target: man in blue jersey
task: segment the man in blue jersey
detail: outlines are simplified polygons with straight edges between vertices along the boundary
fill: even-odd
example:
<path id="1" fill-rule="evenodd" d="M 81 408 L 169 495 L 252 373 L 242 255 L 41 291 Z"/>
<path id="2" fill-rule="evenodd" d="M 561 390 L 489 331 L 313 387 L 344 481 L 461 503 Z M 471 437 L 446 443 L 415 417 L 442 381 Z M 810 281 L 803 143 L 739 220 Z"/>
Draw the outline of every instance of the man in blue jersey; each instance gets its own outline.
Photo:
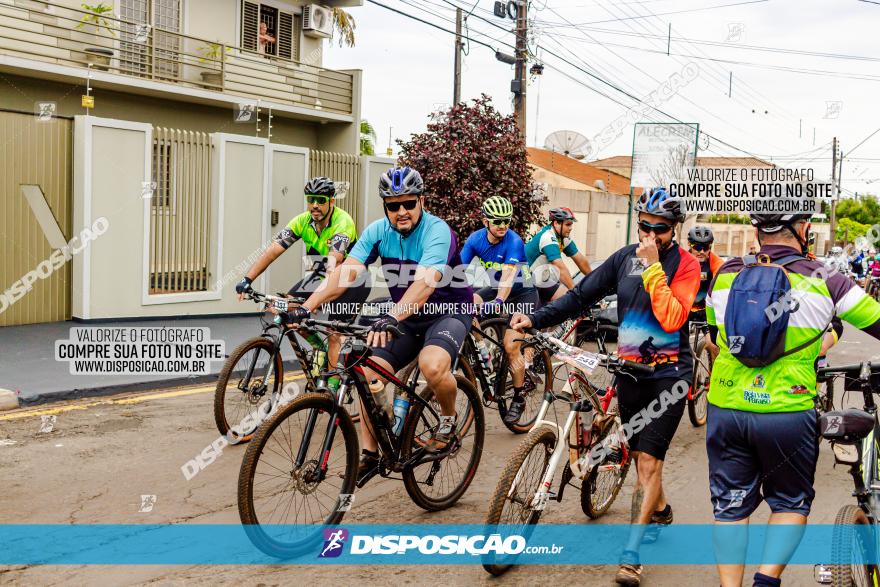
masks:
<path id="1" fill-rule="evenodd" d="M 484 228 L 473 233 L 466 241 L 461 253 L 462 262 L 469 265 L 476 257 L 489 274 L 491 284 L 477 291 L 474 295 L 475 304 L 482 304 L 482 314 L 498 313 L 502 310 L 511 315 L 516 312 L 529 314 L 538 309 L 538 295 L 529 278 L 524 245 L 520 236 L 514 231 L 509 229 L 514 209 L 510 201 L 500 196 L 493 196 L 486 200 L 482 206 Z M 505 332 L 504 342 L 513 381 L 514 395 L 504 414 L 504 421 L 514 425 L 521 417 L 525 407 L 525 365 L 520 350 L 521 344 L 515 341 L 522 336 L 511 328 Z"/>
<path id="2" fill-rule="evenodd" d="M 535 279 L 540 300 L 542 304 L 558 299 L 568 291 L 574 288 L 574 282 L 570 272 L 563 259 L 563 254 L 571 259 L 585 277 L 591 272 L 591 268 L 584 254 L 580 252 L 570 236 L 576 219 L 571 209 L 564 207 L 550 209 L 549 214 L 550 224 L 543 227 L 525 246 L 529 266 Z"/>
<path id="3" fill-rule="evenodd" d="M 372 325 L 367 341 L 374 348 L 372 358 L 387 371 L 393 373 L 417 357 L 420 369 L 428 385 L 435 393 L 441 409 L 440 423 L 425 446 L 429 452 L 442 452 L 456 442 L 456 422 L 455 403 L 457 388 L 452 366 L 471 327 L 474 294 L 462 274 L 459 280 L 452 276 L 452 268 L 461 265 L 455 234 L 444 221 L 426 212 L 423 180 L 417 171 L 409 167 L 397 167 L 388 170 L 380 178 L 379 186 L 386 217 L 376 221 L 366 228 L 347 258 L 292 316 L 297 323 L 321 305 L 340 297 L 367 266 L 380 258 L 394 306 Z M 375 467 L 378 459 L 377 444 L 372 432 L 362 419 L 361 436 L 363 450 L 361 458 L 360 475 Z M 392 339 L 386 330 L 396 326 L 404 335 Z M 368 381 L 382 378 L 371 370 L 365 369 Z"/>

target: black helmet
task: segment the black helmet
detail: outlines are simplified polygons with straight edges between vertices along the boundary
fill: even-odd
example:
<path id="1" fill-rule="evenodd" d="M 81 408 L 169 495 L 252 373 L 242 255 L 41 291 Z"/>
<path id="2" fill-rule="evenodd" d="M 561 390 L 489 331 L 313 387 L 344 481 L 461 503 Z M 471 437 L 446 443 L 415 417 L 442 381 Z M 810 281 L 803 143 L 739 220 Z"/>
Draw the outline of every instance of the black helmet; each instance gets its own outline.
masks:
<path id="1" fill-rule="evenodd" d="M 424 182 L 419 172 L 407 166 L 403 167 L 395 167 L 388 170 L 380 177 L 379 184 L 379 194 L 383 199 L 389 197 L 405 195 L 421 195 L 424 191 Z"/>
<path id="2" fill-rule="evenodd" d="M 576 219 L 571 209 L 566 207 L 560 207 L 558 208 L 554 208 L 549 211 L 549 219 L 551 222 L 556 221 L 564 222 L 565 221 L 571 221 L 576 222 Z"/>
<path id="3" fill-rule="evenodd" d="M 335 197 L 336 193 L 335 185 L 333 181 L 325 177 L 314 177 L 305 184 L 304 191 L 304 195 L 320 195 L 324 196 Z"/>
<path id="4" fill-rule="evenodd" d="M 704 226 L 696 226 L 691 228 L 688 234 L 688 242 L 692 244 L 712 244 L 714 241 L 714 236 L 711 228 Z"/>
<path id="5" fill-rule="evenodd" d="M 750 218 L 751 224 L 765 233 L 774 233 L 778 232 L 784 228 L 789 227 L 795 223 L 802 220 L 808 220 L 812 217 L 812 213 L 797 213 L 787 212 L 785 213 L 751 213 Z"/>
<path id="6" fill-rule="evenodd" d="M 636 206 L 636 211 L 659 216 L 674 222 L 682 222 L 685 217 L 682 208 L 682 197 L 672 195 L 664 188 L 658 187 L 647 191 L 640 196 Z"/>

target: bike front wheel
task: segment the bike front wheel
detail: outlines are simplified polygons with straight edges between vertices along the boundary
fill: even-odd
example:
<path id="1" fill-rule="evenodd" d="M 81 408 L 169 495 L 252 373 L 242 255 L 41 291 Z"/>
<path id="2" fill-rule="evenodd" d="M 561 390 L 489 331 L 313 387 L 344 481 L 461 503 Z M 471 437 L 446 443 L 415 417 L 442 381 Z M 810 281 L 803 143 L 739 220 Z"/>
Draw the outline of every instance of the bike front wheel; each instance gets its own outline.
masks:
<path id="1" fill-rule="evenodd" d="M 865 513 L 857 505 L 846 505 L 840 509 L 835 520 L 832 537 L 832 556 L 835 563 L 844 563 L 831 565 L 833 587 L 873 587 L 880 578 L 877 566 L 868 562 L 874 560 L 874 531 L 869 533 L 870 538 L 866 541 L 866 534 L 856 528 L 872 526 Z"/>
<path id="2" fill-rule="evenodd" d="M 591 449 L 598 445 L 603 447 L 603 454 L 598 463 L 594 465 L 581 486 L 581 504 L 583 512 L 592 519 L 599 518 L 607 512 L 619 493 L 624 483 L 632 460 L 630 455 L 624 453 L 625 441 L 616 412 L 612 411 L 601 416 L 605 422 L 600 433 L 591 445 Z M 618 442 L 612 443 L 607 441 L 615 437 Z"/>
<path id="3" fill-rule="evenodd" d="M 532 430 L 508 459 L 492 496 L 486 520 L 487 525 L 529 526 L 537 524 L 549 497 L 546 493 L 541 494 L 542 481 L 546 473 L 557 440 L 555 431 L 551 427 L 541 426 Z M 514 565 L 493 558 L 483 564 L 485 570 L 494 576 L 499 576 Z"/>
<path id="4" fill-rule="evenodd" d="M 256 547 L 268 555 L 279 558 L 289 558 L 318 547 L 321 543 L 321 525 L 338 524 L 353 501 L 359 455 L 357 433 L 349 415 L 344 409 L 337 409 L 330 397 L 322 393 L 305 393 L 293 400 L 259 428 L 243 459 L 238 480 L 238 506 L 241 521 L 247 534 Z M 333 435 L 329 452 L 325 455 L 324 448 L 328 433 Z M 336 411 L 335 427 L 331 414 Z"/>
<path id="5" fill-rule="evenodd" d="M 425 447 L 429 441 L 432 433 L 439 425 L 440 407 L 431 388 L 427 388 L 420 394 L 429 404 L 413 403 L 407 416 L 402 433 L 401 461 L 410 463 L 404 469 L 402 475 L 405 488 L 413 502 L 427 511 L 436 511 L 449 508 L 460 499 L 471 483 L 475 475 L 481 458 L 485 433 L 484 414 L 479 396 L 471 382 L 459 375 L 456 379 L 457 389 L 455 408 L 457 416 L 455 443 L 442 458 L 438 459 L 426 451 Z"/>

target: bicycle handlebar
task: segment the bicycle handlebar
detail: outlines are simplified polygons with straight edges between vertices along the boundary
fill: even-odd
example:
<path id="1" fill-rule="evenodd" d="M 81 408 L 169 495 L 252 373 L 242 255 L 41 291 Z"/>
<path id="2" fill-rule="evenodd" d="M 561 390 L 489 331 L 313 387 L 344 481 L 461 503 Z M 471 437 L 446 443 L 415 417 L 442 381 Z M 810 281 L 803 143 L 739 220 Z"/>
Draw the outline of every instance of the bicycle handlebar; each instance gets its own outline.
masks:
<path id="1" fill-rule="evenodd" d="M 304 319 L 301 324 L 307 328 L 320 327 L 335 331 L 344 334 L 348 334 L 363 337 L 371 330 L 371 326 L 364 326 L 338 321 L 329 321 L 313 319 Z M 402 331 L 395 326 L 390 324 L 385 327 L 383 331 L 398 337 L 403 336 Z"/>
<path id="2" fill-rule="evenodd" d="M 623 359 L 618 359 L 620 365 L 630 371 L 639 372 L 643 374 L 648 375 L 653 374 L 655 370 L 655 366 L 635 362 Z"/>

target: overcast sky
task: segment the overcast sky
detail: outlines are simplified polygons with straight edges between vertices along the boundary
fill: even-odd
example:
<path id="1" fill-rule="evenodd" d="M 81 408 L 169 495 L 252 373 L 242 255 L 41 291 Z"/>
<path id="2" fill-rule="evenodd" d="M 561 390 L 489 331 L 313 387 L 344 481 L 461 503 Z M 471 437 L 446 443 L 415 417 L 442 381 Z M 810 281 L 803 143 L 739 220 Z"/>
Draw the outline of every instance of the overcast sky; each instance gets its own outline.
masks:
<path id="1" fill-rule="evenodd" d="M 877 95 L 880 90 L 880 73 L 876 26 L 880 21 L 880 4 L 849 0 L 661 0 L 537 0 L 530 5 L 533 35 L 531 48 L 545 65 L 544 75 L 529 83 L 527 137 L 529 146 L 542 146 L 549 132 L 569 129 L 589 137 L 594 145 L 590 159 L 631 154 L 633 129 L 629 123 L 615 140 L 596 153 L 598 135 L 636 102 L 596 77 L 645 100 L 686 66 L 697 76 L 686 80 L 672 97 L 653 105 L 684 122 L 696 122 L 709 137 L 708 148 L 699 154 L 746 156 L 739 149 L 786 166 L 813 166 L 818 177 L 830 177 L 832 137 L 838 136 L 844 155 L 880 127 Z M 350 9 L 357 20 L 357 45 L 353 49 L 333 47 L 324 53 L 327 68 L 358 68 L 364 71 L 362 113 L 379 132 L 378 152 L 388 147 L 390 126 L 395 139 L 425 130 L 429 112 L 452 102 L 454 36 L 365 1 L 364 6 Z M 509 85 L 514 69 L 496 60 L 492 50 L 472 42 L 463 62 L 462 98 L 488 93 L 504 114 L 513 111 Z M 877 192 L 880 185 L 880 132 L 844 160 L 844 192 Z M 510 30 L 513 23 L 492 16 L 493 0 L 479 0 L 467 26 L 471 37 L 510 53 L 515 35 L 477 18 L 481 17 Z M 454 3 L 470 11 L 474 0 L 377 0 L 396 9 L 454 30 Z M 661 113 L 641 107 L 650 114 L 641 120 L 666 121 Z M 668 24 L 672 25 L 671 56 L 666 56 Z M 596 76 L 592 76 L 562 61 L 561 57 Z M 732 97 L 728 97 L 730 71 L 733 75 Z M 802 52 L 831 54 L 835 57 L 806 55 Z"/>

